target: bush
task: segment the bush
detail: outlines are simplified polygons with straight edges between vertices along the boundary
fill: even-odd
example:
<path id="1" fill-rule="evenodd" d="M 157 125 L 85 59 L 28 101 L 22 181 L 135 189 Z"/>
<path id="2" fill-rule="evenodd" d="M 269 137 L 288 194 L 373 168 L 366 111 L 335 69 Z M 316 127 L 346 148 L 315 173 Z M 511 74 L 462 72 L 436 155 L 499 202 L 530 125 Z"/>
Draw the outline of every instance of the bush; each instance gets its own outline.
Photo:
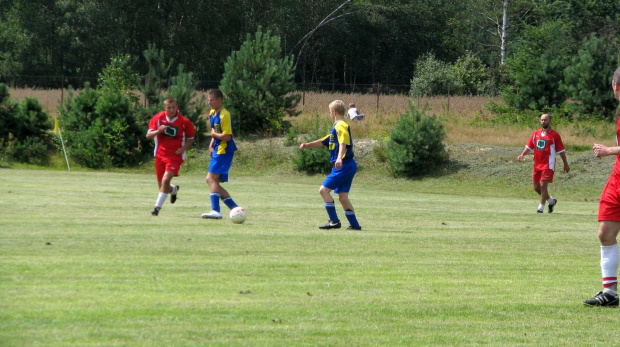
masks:
<path id="1" fill-rule="evenodd" d="M 320 148 L 307 148 L 302 151 L 301 150 L 297 151 L 297 156 L 294 160 L 295 167 L 299 171 L 303 171 L 309 174 L 324 174 L 331 170 L 332 166 L 328 149 L 324 145 Z M 319 120 L 320 116 L 316 115 L 314 126 L 313 130 L 307 135 L 303 137 L 303 142 L 310 142 L 325 136 L 329 130 L 322 126 Z"/>
<path id="2" fill-rule="evenodd" d="M 50 148 L 47 131 L 51 129 L 51 124 L 49 115 L 44 111 L 37 99 L 31 98 L 26 98 L 22 103 L 17 103 L 10 100 L 9 88 L 5 84 L 0 84 L 0 151 L 4 160 L 36 164 L 44 164 L 48 163 L 49 159 L 48 149 Z"/>
<path id="3" fill-rule="evenodd" d="M 416 61 L 416 68 L 414 76 L 411 82 L 410 95 L 418 97 L 424 96 L 445 95 L 449 94 L 450 87 L 453 86 L 455 79 L 454 71 L 451 69 L 450 65 L 435 58 L 434 54 L 430 53 L 424 55 Z"/>
<path id="4" fill-rule="evenodd" d="M 442 125 L 435 116 L 430 116 L 409 104 L 409 112 L 402 114 L 391 134 L 386 147 L 386 154 L 393 173 L 396 176 L 412 177 L 421 176 L 432 172 L 442 167 L 447 163 L 449 158 L 444 146 L 443 141 L 446 136 Z"/>

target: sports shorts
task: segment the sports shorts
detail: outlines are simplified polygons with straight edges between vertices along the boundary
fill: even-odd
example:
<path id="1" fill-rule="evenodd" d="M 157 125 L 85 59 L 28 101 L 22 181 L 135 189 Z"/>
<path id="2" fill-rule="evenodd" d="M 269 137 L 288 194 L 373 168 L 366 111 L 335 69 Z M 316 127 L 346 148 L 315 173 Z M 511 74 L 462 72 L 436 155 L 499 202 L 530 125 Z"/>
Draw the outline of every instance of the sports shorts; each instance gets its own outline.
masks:
<path id="1" fill-rule="evenodd" d="M 532 178 L 532 182 L 535 183 L 539 183 L 544 180 L 548 181 L 549 183 L 553 183 L 554 171 L 550 169 L 546 169 L 544 170 L 537 170 L 533 171 Z"/>
<path id="2" fill-rule="evenodd" d="M 173 173 L 175 177 L 177 177 L 181 166 L 184 161 L 181 156 L 169 157 L 163 157 L 157 156 L 155 161 L 155 165 L 157 180 L 162 182 L 164 174 L 168 171 Z"/>
<path id="3" fill-rule="evenodd" d="M 352 183 L 352 182 L 357 170 L 357 166 L 355 160 L 349 159 L 350 160 L 343 161 L 341 169 L 337 169 L 333 167 L 331 172 L 324 181 L 322 185 L 327 188 L 333 190 L 336 194 L 341 193 L 349 193 Z"/>
<path id="4" fill-rule="evenodd" d="M 234 155 L 234 152 L 231 153 L 219 154 L 213 154 L 210 161 L 208 172 L 215 174 L 219 174 L 219 182 L 228 182 L 228 173 L 231 166 Z"/>
<path id="5" fill-rule="evenodd" d="M 609 178 L 602 192 L 599 204 L 598 221 L 620 221 L 620 177 L 617 175 L 612 173 Z"/>

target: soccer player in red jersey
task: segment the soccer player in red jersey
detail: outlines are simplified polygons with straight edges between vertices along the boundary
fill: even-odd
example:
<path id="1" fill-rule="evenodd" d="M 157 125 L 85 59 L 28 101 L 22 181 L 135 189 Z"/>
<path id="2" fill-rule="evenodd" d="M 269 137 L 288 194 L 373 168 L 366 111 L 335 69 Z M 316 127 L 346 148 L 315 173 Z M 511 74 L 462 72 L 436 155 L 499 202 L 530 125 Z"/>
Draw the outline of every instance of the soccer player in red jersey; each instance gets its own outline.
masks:
<path id="1" fill-rule="evenodd" d="M 617 307 L 619 302 L 618 298 L 617 285 L 618 268 L 620 256 L 617 241 L 617 236 L 620 229 L 620 148 L 617 141 L 620 137 L 620 118 L 617 125 L 616 147 L 608 147 L 601 144 L 594 144 L 593 148 L 594 156 L 599 158 L 614 155 L 616 156 L 613 170 L 603 191 L 600 197 L 598 218 L 599 224 L 598 236 L 601 245 L 600 254 L 601 254 L 600 263 L 602 278 L 603 290 L 599 292 L 591 299 L 584 300 L 584 304 L 591 306 L 600 306 Z M 612 81 L 612 88 L 616 99 L 620 102 L 620 68 L 615 70 Z"/>
<path id="2" fill-rule="evenodd" d="M 159 194 L 151 214 L 157 216 L 163 204 L 166 200 L 169 194 L 171 194 L 171 203 L 175 203 L 179 187 L 178 185 L 170 185 L 172 178 L 178 176 L 180 166 L 184 162 L 186 151 L 194 141 L 195 129 L 193 123 L 179 112 L 176 99 L 169 97 L 164 100 L 164 105 L 165 111 L 159 112 L 151 119 L 146 136 L 149 140 L 154 139 L 155 143 L 154 155 L 156 159 L 155 164 L 156 173 L 159 189 Z"/>
<path id="3" fill-rule="evenodd" d="M 549 203 L 548 212 L 552 213 L 557 202 L 557 200 L 550 196 L 548 190 L 548 184 L 552 183 L 555 169 L 556 155 L 560 155 L 564 164 L 564 172 L 570 172 L 570 167 L 567 160 L 563 143 L 559 134 L 551 128 L 551 116 L 547 114 L 540 115 L 541 129 L 534 131 L 525 145 L 523 152 L 518 156 L 517 160 L 522 161 L 523 157 L 534 150 L 534 165 L 532 178 L 534 190 L 540 195 L 540 203 L 536 213 L 543 213 L 546 201 Z"/>

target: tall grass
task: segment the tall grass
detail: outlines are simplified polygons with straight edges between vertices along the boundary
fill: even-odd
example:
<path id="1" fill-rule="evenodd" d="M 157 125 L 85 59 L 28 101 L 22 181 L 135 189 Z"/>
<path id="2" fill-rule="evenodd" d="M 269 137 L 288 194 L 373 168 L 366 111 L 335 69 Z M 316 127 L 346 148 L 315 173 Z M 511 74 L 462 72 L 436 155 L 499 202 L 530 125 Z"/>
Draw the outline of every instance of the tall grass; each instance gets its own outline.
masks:
<path id="1" fill-rule="evenodd" d="M 330 121 L 327 108 L 330 102 L 337 99 L 343 100 L 346 104 L 353 103 L 367 116 L 364 122 L 351 122 L 355 138 L 364 138 L 376 140 L 386 139 L 399 116 L 407 110 L 409 103 L 424 109 L 430 114 L 436 115 L 444 121 L 448 143 L 475 143 L 512 146 L 523 145 L 530 134 L 539 124 L 537 118 L 533 118 L 529 127 L 509 124 L 494 124 L 490 122 L 495 116 L 484 107 L 490 102 L 501 103 L 498 98 L 453 96 L 423 97 L 409 97 L 405 95 L 385 95 L 306 92 L 299 108 L 302 113 L 299 117 L 287 118 L 297 132 L 306 133 L 312 130 L 317 116 L 329 127 Z M 553 126 L 562 136 L 565 143 L 580 148 L 590 147 L 594 142 L 603 142 L 612 145 L 615 138 L 614 131 L 615 127 L 606 122 L 589 121 L 591 122 L 565 123 L 558 122 Z M 28 97 L 36 97 L 48 113 L 56 115 L 58 103 L 68 94 L 59 89 L 45 90 L 26 88 L 11 89 L 11 96 L 18 101 Z M 207 92 L 198 92 L 198 97 L 202 96 Z M 475 120 L 485 119 L 481 124 Z"/>

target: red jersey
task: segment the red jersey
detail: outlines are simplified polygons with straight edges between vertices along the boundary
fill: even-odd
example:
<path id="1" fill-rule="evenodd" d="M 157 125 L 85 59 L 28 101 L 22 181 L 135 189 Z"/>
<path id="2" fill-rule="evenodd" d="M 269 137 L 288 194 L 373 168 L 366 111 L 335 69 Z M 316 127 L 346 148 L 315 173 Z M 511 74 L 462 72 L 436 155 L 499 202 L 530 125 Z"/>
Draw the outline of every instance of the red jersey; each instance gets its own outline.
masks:
<path id="1" fill-rule="evenodd" d="M 529 149 L 534 151 L 534 171 L 546 170 L 547 169 L 554 170 L 555 166 L 556 156 L 565 151 L 560 135 L 552 129 L 547 132 L 543 129 L 535 130 L 525 146 Z"/>
<path id="2" fill-rule="evenodd" d="M 181 147 L 185 145 L 186 140 L 193 139 L 195 134 L 195 129 L 193 123 L 177 111 L 176 117 L 173 120 L 168 118 L 165 111 L 163 111 L 152 117 L 149 126 L 148 131 L 157 131 L 161 125 L 165 125 L 167 129 L 162 133 L 157 135 L 154 140 L 155 143 L 154 156 L 159 157 L 169 157 L 177 155 L 175 152 Z M 185 158 L 185 152 L 181 157 Z"/>

